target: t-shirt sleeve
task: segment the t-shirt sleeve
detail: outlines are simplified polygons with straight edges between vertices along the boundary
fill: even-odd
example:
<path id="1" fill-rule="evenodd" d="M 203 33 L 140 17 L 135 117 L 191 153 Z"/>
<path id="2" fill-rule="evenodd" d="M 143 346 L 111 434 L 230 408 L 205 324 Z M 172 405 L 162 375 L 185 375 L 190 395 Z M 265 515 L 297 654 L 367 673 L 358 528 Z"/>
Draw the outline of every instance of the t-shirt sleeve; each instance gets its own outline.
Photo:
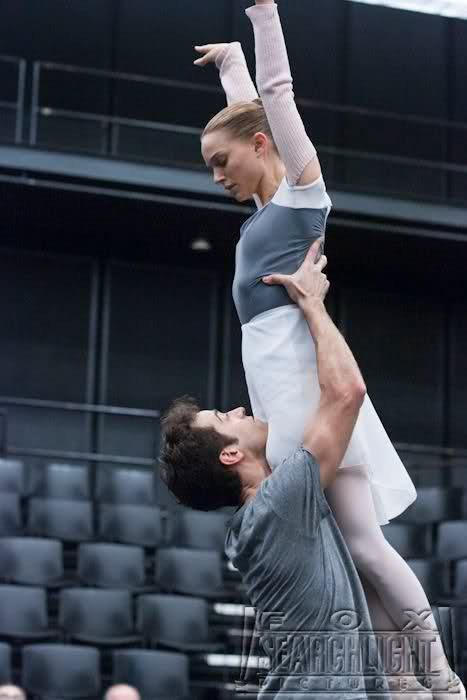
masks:
<path id="1" fill-rule="evenodd" d="M 288 458 L 283 461 L 263 483 L 263 497 L 266 503 L 277 515 L 304 535 L 314 537 L 318 530 L 321 520 L 329 514 L 330 510 L 321 486 L 319 464 L 311 453 L 305 447 L 300 447 Z"/>

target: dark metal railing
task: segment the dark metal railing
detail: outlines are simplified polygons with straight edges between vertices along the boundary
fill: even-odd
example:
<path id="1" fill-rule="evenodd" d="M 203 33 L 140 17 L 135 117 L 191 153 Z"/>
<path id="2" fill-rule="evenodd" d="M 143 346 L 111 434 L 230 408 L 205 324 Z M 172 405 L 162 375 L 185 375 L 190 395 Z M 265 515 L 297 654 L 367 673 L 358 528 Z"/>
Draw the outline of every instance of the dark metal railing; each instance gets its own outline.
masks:
<path id="1" fill-rule="evenodd" d="M 48 449 L 14 445 L 9 445 L 8 434 L 8 407 L 14 407 L 61 411 L 66 412 L 78 412 L 87 415 L 91 414 L 121 416 L 139 419 L 152 419 L 158 422 L 161 415 L 160 411 L 143 409 L 58 401 L 0 396 L 0 415 L 2 427 L 1 452 L 7 456 L 31 457 L 77 461 L 84 460 L 98 463 L 129 464 L 135 466 L 152 467 L 154 463 L 154 458 L 147 458 L 82 451 Z"/>
<path id="2" fill-rule="evenodd" d="M 57 450 L 10 445 L 8 441 L 8 407 L 34 408 L 46 410 L 55 410 L 67 412 L 78 412 L 86 414 L 108 415 L 130 417 L 138 419 L 152 419 L 159 422 L 161 415 L 161 411 L 135 408 L 71 402 L 44 400 L 6 396 L 0 396 L 0 420 L 2 427 L 2 431 L 0 439 L 0 452 L 8 456 L 23 456 L 60 459 L 81 460 L 143 466 L 153 466 L 154 460 L 150 458 L 146 458 L 88 452 Z M 467 448 L 446 447 L 422 444 L 394 442 L 397 451 L 406 455 L 439 457 L 447 462 L 452 459 L 466 459 L 466 471 L 467 469 Z"/>
<path id="3" fill-rule="evenodd" d="M 110 157 L 206 170 L 199 146 L 200 128 L 192 125 L 175 123 L 165 114 L 165 120 L 126 117 L 113 113 L 113 97 L 117 84 L 125 83 L 135 88 L 148 89 L 152 97 L 164 89 L 174 90 L 181 98 L 191 92 L 200 96 L 219 97 L 219 104 L 224 103 L 224 94 L 221 86 L 96 69 L 57 63 L 37 61 L 32 66 L 31 109 L 27 142 L 30 146 L 63 149 L 78 152 L 94 153 L 102 157 Z M 427 157 L 414 157 L 375 146 L 375 150 L 318 144 L 320 152 L 326 160 L 327 179 L 330 186 L 364 190 L 446 202 L 462 203 L 467 200 L 467 189 L 461 185 L 467 181 L 467 163 L 450 161 L 450 152 L 459 134 L 461 144 L 467 132 L 467 123 L 413 114 L 402 114 L 390 111 L 302 98 L 296 98 L 297 104 L 304 114 L 305 122 L 313 123 L 314 116 L 309 113 L 324 112 L 328 122 L 333 116 L 346 129 L 345 119 L 361 119 L 361 131 L 372 125 L 374 131 L 384 132 L 390 127 L 403 138 L 403 126 L 412 130 L 405 135 L 409 141 L 414 127 L 431 130 L 426 138 L 428 143 L 437 142 L 439 158 L 434 160 L 427 151 Z M 89 106 L 67 108 L 66 104 L 52 104 L 50 98 L 44 98 L 51 76 L 54 81 L 54 94 L 66 103 L 66 89 L 73 78 L 88 81 L 103 81 L 109 97 L 103 112 L 93 108 L 92 100 Z M 6 61 L 19 60 L 18 101 L 8 106 L 17 110 L 16 143 L 22 142 L 24 110 L 24 86 L 25 60 L 5 57 Z M 378 180 L 378 172 L 373 173 L 374 166 L 383 163 L 400 172 L 389 185 Z M 360 186 L 347 171 L 348 166 L 364 164 L 368 176 Z M 60 132 L 51 128 L 46 135 L 46 125 L 58 124 L 59 119 L 66 123 L 77 122 L 75 129 L 68 127 Z M 95 124 L 97 128 L 87 140 L 84 136 L 81 143 L 79 125 Z M 138 139 L 124 141 L 132 129 L 139 129 Z M 422 181 L 424 173 L 429 176 L 428 183 L 435 177 L 435 184 L 427 185 Z M 59 90 L 60 75 L 66 80 L 63 91 Z M 413 192 L 407 190 L 406 179 L 413 183 Z M 79 99 L 79 90 L 74 90 L 73 100 Z M 143 138 L 149 139 L 148 144 L 143 144 Z M 423 136 L 419 140 L 423 146 Z"/>
<path id="4" fill-rule="evenodd" d="M 16 100 L 12 100 L 0 99 L 0 110 L 10 110 L 14 112 L 15 118 L 15 126 L 14 141 L 17 145 L 22 142 L 23 123 L 24 115 L 25 82 L 26 76 L 26 60 L 22 58 L 3 55 L 0 58 L 0 63 L 9 68 L 17 72 L 17 83 Z"/>

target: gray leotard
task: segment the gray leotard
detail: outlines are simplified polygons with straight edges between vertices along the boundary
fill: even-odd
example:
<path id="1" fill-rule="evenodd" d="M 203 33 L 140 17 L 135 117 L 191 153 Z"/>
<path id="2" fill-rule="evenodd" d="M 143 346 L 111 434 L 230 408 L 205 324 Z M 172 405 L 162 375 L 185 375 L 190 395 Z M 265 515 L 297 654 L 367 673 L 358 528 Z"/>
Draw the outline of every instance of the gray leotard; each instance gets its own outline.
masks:
<path id="1" fill-rule="evenodd" d="M 254 214 L 242 225 L 236 249 L 236 268 L 233 286 L 233 296 L 240 322 L 246 324 L 259 314 L 275 308 L 293 303 L 284 287 L 280 285 L 269 286 L 261 281 L 263 276 L 274 273 L 292 274 L 301 265 L 312 242 L 325 233 L 326 222 L 332 203 L 326 191 L 323 179 L 321 175 L 313 184 L 302 186 L 290 186 L 285 177 L 271 200 Z"/>

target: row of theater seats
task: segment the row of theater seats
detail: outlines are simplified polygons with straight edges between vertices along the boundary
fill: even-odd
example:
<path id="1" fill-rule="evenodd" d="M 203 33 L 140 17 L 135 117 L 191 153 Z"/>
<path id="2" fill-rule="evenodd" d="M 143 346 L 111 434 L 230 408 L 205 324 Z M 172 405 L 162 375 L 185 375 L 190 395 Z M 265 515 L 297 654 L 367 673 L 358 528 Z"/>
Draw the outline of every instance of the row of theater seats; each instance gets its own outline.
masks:
<path id="1" fill-rule="evenodd" d="M 146 505 L 157 505 L 154 471 L 150 469 L 114 466 L 97 467 L 95 481 L 88 465 L 53 463 L 25 465 L 21 460 L 7 459 L 0 459 L 0 492 L 11 492 L 23 496 L 38 496 L 71 500 L 92 501 Z"/>
<path id="2" fill-rule="evenodd" d="M 155 506 L 116 504 L 97 504 L 91 501 L 79 501 L 33 497 L 20 501 L 18 494 L 0 493 L 0 536 L 12 536 L 21 534 L 56 538 L 71 543 L 91 541 L 96 539 L 137 545 L 145 547 L 157 547 L 169 544 L 194 548 L 213 549 L 223 552 L 227 521 L 225 513 L 202 513 L 183 508 L 168 513 Z"/>
<path id="3" fill-rule="evenodd" d="M 189 653 L 212 653 L 225 651 L 229 639 L 221 630 L 210 626 L 209 606 L 205 599 L 188 596 L 155 594 L 139 595 L 134 599 L 129 591 L 123 590 L 88 588 L 65 588 L 60 591 L 58 601 L 58 614 L 49 614 L 46 589 L 40 587 L 0 585 L 0 638 L 4 641 L 24 644 L 34 642 L 56 641 L 89 644 L 106 648 L 133 647 L 157 647 Z"/>
<path id="4" fill-rule="evenodd" d="M 105 679 L 111 682 L 127 682 L 139 689 L 143 698 L 175 698 L 173 683 L 168 683 L 165 695 L 160 687 L 160 671 L 154 649 L 176 651 L 186 666 L 177 672 L 187 697 L 193 698 L 193 683 L 203 686 L 208 666 L 200 660 L 209 652 L 234 651 L 235 638 L 229 639 L 226 615 L 216 615 L 214 608 L 219 601 L 239 602 L 244 598 L 236 572 L 228 569 L 223 551 L 228 516 L 224 513 L 201 513 L 182 508 L 167 512 L 157 506 L 153 474 L 150 470 L 114 468 L 98 470 L 94 485 L 88 467 L 80 465 L 45 464 L 31 474 L 19 460 L 0 460 L 0 639 L 13 645 L 14 679 L 32 692 L 25 655 L 31 642 L 55 641 L 48 647 L 49 663 L 56 666 L 46 671 L 51 678 L 60 678 L 62 664 L 68 663 L 67 675 L 86 674 L 93 679 L 89 692 Z M 143 656 L 132 656 L 135 673 L 117 676 L 108 666 L 109 651 L 128 646 Z M 85 649 L 88 662 L 95 666 L 97 653 L 101 663 L 101 674 L 82 669 L 80 649 L 85 644 L 95 648 L 93 661 Z M 52 688 L 35 687 L 35 693 L 69 697 L 60 682 Z M 69 655 L 62 662 L 56 651 L 62 643 L 73 645 L 63 652 Z M 188 666 L 182 652 L 198 659 L 196 667 Z M 212 684 L 219 681 L 220 669 L 213 677 Z M 211 698 L 217 697 L 215 688 L 210 688 Z M 162 656 L 162 672 L 167 657 Z"/>
<path id="5" fill-rule="evenodd" d="M 402 449 L 399 449 L 398 453 L 417 489 L 428 487 L 444 487 L 463 488 L 467 482 L 467 458 L 463 456 L 453 455 L 443 457 L 435 454 L 430 454 L 428 451 L 416 453 Z"/>
<path id="6" fill-rule="evenodd" d="M 19 497 L 34 496 L 42 498 L 116 504 L 132 504 L 140 506 L 152 506 L 157 504 L 154 472 L 148 469 L 113 467 L 97 467 L 94 485 L 88 465 L 50 463 L 28 468 L 19 460 L 0 459 L 0 493 L 16 493 Z M 432 523 L 446 520 L 467 519 L 467 488 L 434 486 L 417 488 L 417 500 L 403 513 L 397 518 L 397 522 L 424 523 Z M 467 486 L 467 467 L 463 484 Z"/>
<path id="7" fill-rule="evenodd" d="M 14 537 L 0 539 L 0 582 L 24 585 L 37 585 L 52 589 L 74 586 L 93 586 L 103 588 L 121 588 L 135 593 L 160 591 L 205 597 L 212 600 L 233 600 L 239 597 L 239 587 L 230 584 L 235 578 L 226 566 L 220 553 L 216 551 L 168 547 L 157 549 L 154 556 L 149 562 L 142 547 L 108 543 L 86 543 L 78 546 L 75 567 L 65 566 L 63 543 L 58 540 L 38 538 Z"/>
<path id="8" fill-rule="evenodd" d="M 52 644 L 36 644 L 23 646 L 21 654 L 21 664 L 20 684 L 31 697 L 56 698 L 84 698 L 92 700 L 102 697 L 103 689 L 101 670 L 101 654 L 99 649 L 91 646 Z M 191 700 L 194 696 L 190 686 L 188 657 L 182 653 L 162 651 L 142 650 L 119 650 L 112 653 L 112 683 L 126 683 L 138 689 L 143 700 Z M 12 682 L 11 650 L 8 645 L 0 643 L 0 684 Z"/>

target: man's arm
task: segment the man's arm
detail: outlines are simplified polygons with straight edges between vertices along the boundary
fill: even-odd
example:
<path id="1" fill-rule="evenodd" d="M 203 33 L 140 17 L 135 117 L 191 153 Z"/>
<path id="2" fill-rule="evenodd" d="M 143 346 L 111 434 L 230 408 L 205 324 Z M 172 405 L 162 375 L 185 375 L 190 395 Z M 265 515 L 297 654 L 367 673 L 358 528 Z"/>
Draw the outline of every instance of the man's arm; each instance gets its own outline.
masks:
<path id="1" fill-rule="evenodd" d="M 305 427 L 303 446 L 311 452 L 320 466 L 320 479 L 323 490 L 331 484 L 336 475 L 337 469 L 346 451 L 366 393 L 366 387 L 355 358 L 343 337 L 329 316 L 321 299 L 314 297 L 304 299 L 301 306 L 315 343 L 321 395 L 318 410 L 310 418 Z"/>
<path id="2" fill-rule="evenodd" d="M 323 239 L 319 238 L 314 242 L 300 268 L 292 275 L 274 274 L 263 278 L 263 282 L 270 284 L 280 284 L 285 287 L 291 299 L 300 306 L 306 319 L 315 344 L 321 396 L 318 408 L 310 417 L 305 426 L 303 446 L 311 453 L 320 466 L 320 479 L 323 490 L 332 482 L 349 443 L 358 415 L 366 393 L 366 387 L 356 361 L 345 340 L 329 316 L 324 305 L 324 299 L 331 285 L 322 271 L 327 263 L 327 258 L 323 255 L 317 260 Z"/>

